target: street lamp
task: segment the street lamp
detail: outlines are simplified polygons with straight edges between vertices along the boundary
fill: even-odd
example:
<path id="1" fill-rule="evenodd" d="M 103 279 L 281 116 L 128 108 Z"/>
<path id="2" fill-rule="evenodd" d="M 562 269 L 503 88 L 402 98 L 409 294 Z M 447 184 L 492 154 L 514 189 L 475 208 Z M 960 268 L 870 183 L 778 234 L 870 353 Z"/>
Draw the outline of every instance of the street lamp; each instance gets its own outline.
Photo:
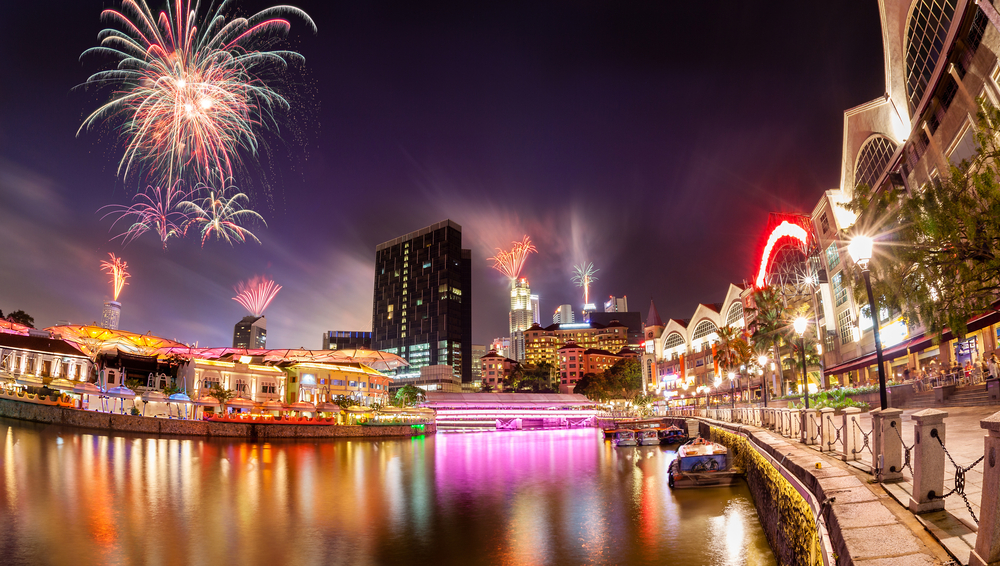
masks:
<path id="1" fill-rule="evenodd" d="M 730 381 L 730 385 L 731 407 L 735 409 L 735 400 L 733 386 L 734 381 L 735 377 L 735 373 L 731 371 L 727 373 Z"/>
<path id="2" fill-rule="evenodd" d="M 803 317 L 797 317 L 793 323 L 794 328 L 800 339 L 800 345 L 802 366 L 804 395 L 804 401 L 805 409 L 809 410 L 809 394 L 806 370 L 806 363 L 805 350 L 804 335 L 807 325 L 807 320 Z"/>
<path id="3" fill-rule="evenodd" d="M 883 411 L 888 407 L 887 400 L 886 383 L 884 365 L 878 322 L 878 318 L 870 280 L 869 262 L 872 256 L 873 241 L 870 237 L 858 236 L 853 239 L 848 247 L 848 251 L 854 262 L 861 268 L 865 283 L 868 297 L 873 329 L 878 369 L 880 396 L 880 406 Z"/>

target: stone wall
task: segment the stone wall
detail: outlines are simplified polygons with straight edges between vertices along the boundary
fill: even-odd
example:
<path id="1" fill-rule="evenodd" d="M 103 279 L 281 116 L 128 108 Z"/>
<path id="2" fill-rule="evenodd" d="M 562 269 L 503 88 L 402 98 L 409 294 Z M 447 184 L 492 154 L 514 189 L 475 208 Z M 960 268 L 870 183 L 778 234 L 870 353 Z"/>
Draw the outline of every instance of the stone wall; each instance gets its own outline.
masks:
<path id="1" fill-rule="evenodd" d="M 417 436 L 436 432 L 436 425 L 432 423 L 426 424 L 422 430 L 409 425 L 387 426 L 335 425 L 308 425 L 214 422 L 146 417 L 85 411 L 49 405 L 24 402 L 0 398 L 0 417 L 50 424 L 95 429 L 111 432 L 126 432 L 162 435 L 241 437 L 252 440 L 271 438 L 305 438 Z"/>

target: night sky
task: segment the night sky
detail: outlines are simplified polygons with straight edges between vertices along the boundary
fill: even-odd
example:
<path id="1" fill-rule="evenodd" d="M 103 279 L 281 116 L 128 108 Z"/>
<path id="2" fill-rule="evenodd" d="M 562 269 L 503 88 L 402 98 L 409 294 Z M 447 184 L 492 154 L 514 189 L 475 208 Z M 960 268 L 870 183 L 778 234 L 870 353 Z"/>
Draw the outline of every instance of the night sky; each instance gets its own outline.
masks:
<path id="1" fill-rule="evenodd" d="M 151 233 L 123 248 L 98 208 L 128 201 L 139 185 L 116 176 L 122 145 L 110 131 L 75 132 L 99 101 L 92 92 L 74 88 L 102 68 L 99 60 L 79 60 L 80 53 L 97 43 L 100 10 L 118 3 L 80 0 L 43 6 L 32 2 L 7 3 L 0 24 L 0 311 L 27 310 L 40 328 L 66 321 L 79 324 L 97 321 L 111 286 L 97 264 L 112 251 L 128 261 L 132 275 L 121 296 L 123 329 L 209 346 L 230 346 L 234 324 L 246 313 L 232 298 L 234 284 L 259 273 L 285 286 L 267 311 L 269 347 L 319 348 L 325 330 L 370 330 L 375 245 L 449 217 L 463 227 L 464 246 L 473 249 L 473 338 L 480 344 L 507 333 L 508 286 L 486 258 L 527 233 L 539 248 L 523 272 L 540 298 L 543 323 L 562 302 L 580 310 L 582 292 L 570 283 L 572 264 L 591 260 L 600 271 L 592 296 L 627 295 L 631 309 L 646 314 L 651 297 L 663 317 L 688 318 L 698 303 L 722 301 L 728 283 L 752 278 L 755 254 L 769 211 L 811 212 L 822 191 L 839 186 L 844 111 L 884 93 L 881 32 L 876 2 L 403 2 L 292 2 L 313 16 L 318 34 L 294 19 L 288 44 L 307 58 L 304 71 L 290 71 L 283 87 L 296 106 L 277 134 L 264 134 L 268 149 L 257 157 L 244 154 L 250 176 L 242 183 L 268 224 L 256 230 L 262 245 L 174 240 L 165 252 Z M 237 5 L 245 16 L 270 4 L 245 1 Z"/>

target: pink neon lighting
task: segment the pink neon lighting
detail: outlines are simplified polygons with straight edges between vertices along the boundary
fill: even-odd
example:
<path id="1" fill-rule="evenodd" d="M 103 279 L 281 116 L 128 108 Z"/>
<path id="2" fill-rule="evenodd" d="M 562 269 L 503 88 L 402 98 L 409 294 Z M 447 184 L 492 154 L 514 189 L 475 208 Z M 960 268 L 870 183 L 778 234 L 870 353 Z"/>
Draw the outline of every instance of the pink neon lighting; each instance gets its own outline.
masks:
<path id="1" fill-rule="evenodd" d="M 765 285 L 765 279 L 773 248 L 777 241 L 783 237 L 792 237 L 801 241 L 804 245 L 808 243 L 808 233 L 801 226 L 783 220 L 771 233 L 763 252 L 759 270 L 755 282 L 756 288 L 763 288 Z"/>

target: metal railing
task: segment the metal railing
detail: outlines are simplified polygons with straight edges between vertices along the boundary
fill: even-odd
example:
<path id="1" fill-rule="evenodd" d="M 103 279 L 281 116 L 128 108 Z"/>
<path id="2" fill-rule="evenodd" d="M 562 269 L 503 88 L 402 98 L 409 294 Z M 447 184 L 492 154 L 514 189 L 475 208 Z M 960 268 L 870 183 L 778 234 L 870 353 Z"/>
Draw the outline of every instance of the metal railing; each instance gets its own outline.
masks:
<path id="1" fill-rule="evenodd" d="M 968 510 L 974 521 L 978 524 L 979 520 L 975 514 L 965 492 L 965 487 L 966 483 L 965 474 L 975 467 L 984 460 L 985 454 L 969 465 L 964 467 L 958 465 L 942 441 L 936 430 L 931 432 L 931 436 L 938 441 L 948 459 L 955 468 L 954 487 L 948 492 L 939 496 L 935 494 L 930 495 L 932 499 L 944 499 L 956 493 L 961 496 Z"/>

